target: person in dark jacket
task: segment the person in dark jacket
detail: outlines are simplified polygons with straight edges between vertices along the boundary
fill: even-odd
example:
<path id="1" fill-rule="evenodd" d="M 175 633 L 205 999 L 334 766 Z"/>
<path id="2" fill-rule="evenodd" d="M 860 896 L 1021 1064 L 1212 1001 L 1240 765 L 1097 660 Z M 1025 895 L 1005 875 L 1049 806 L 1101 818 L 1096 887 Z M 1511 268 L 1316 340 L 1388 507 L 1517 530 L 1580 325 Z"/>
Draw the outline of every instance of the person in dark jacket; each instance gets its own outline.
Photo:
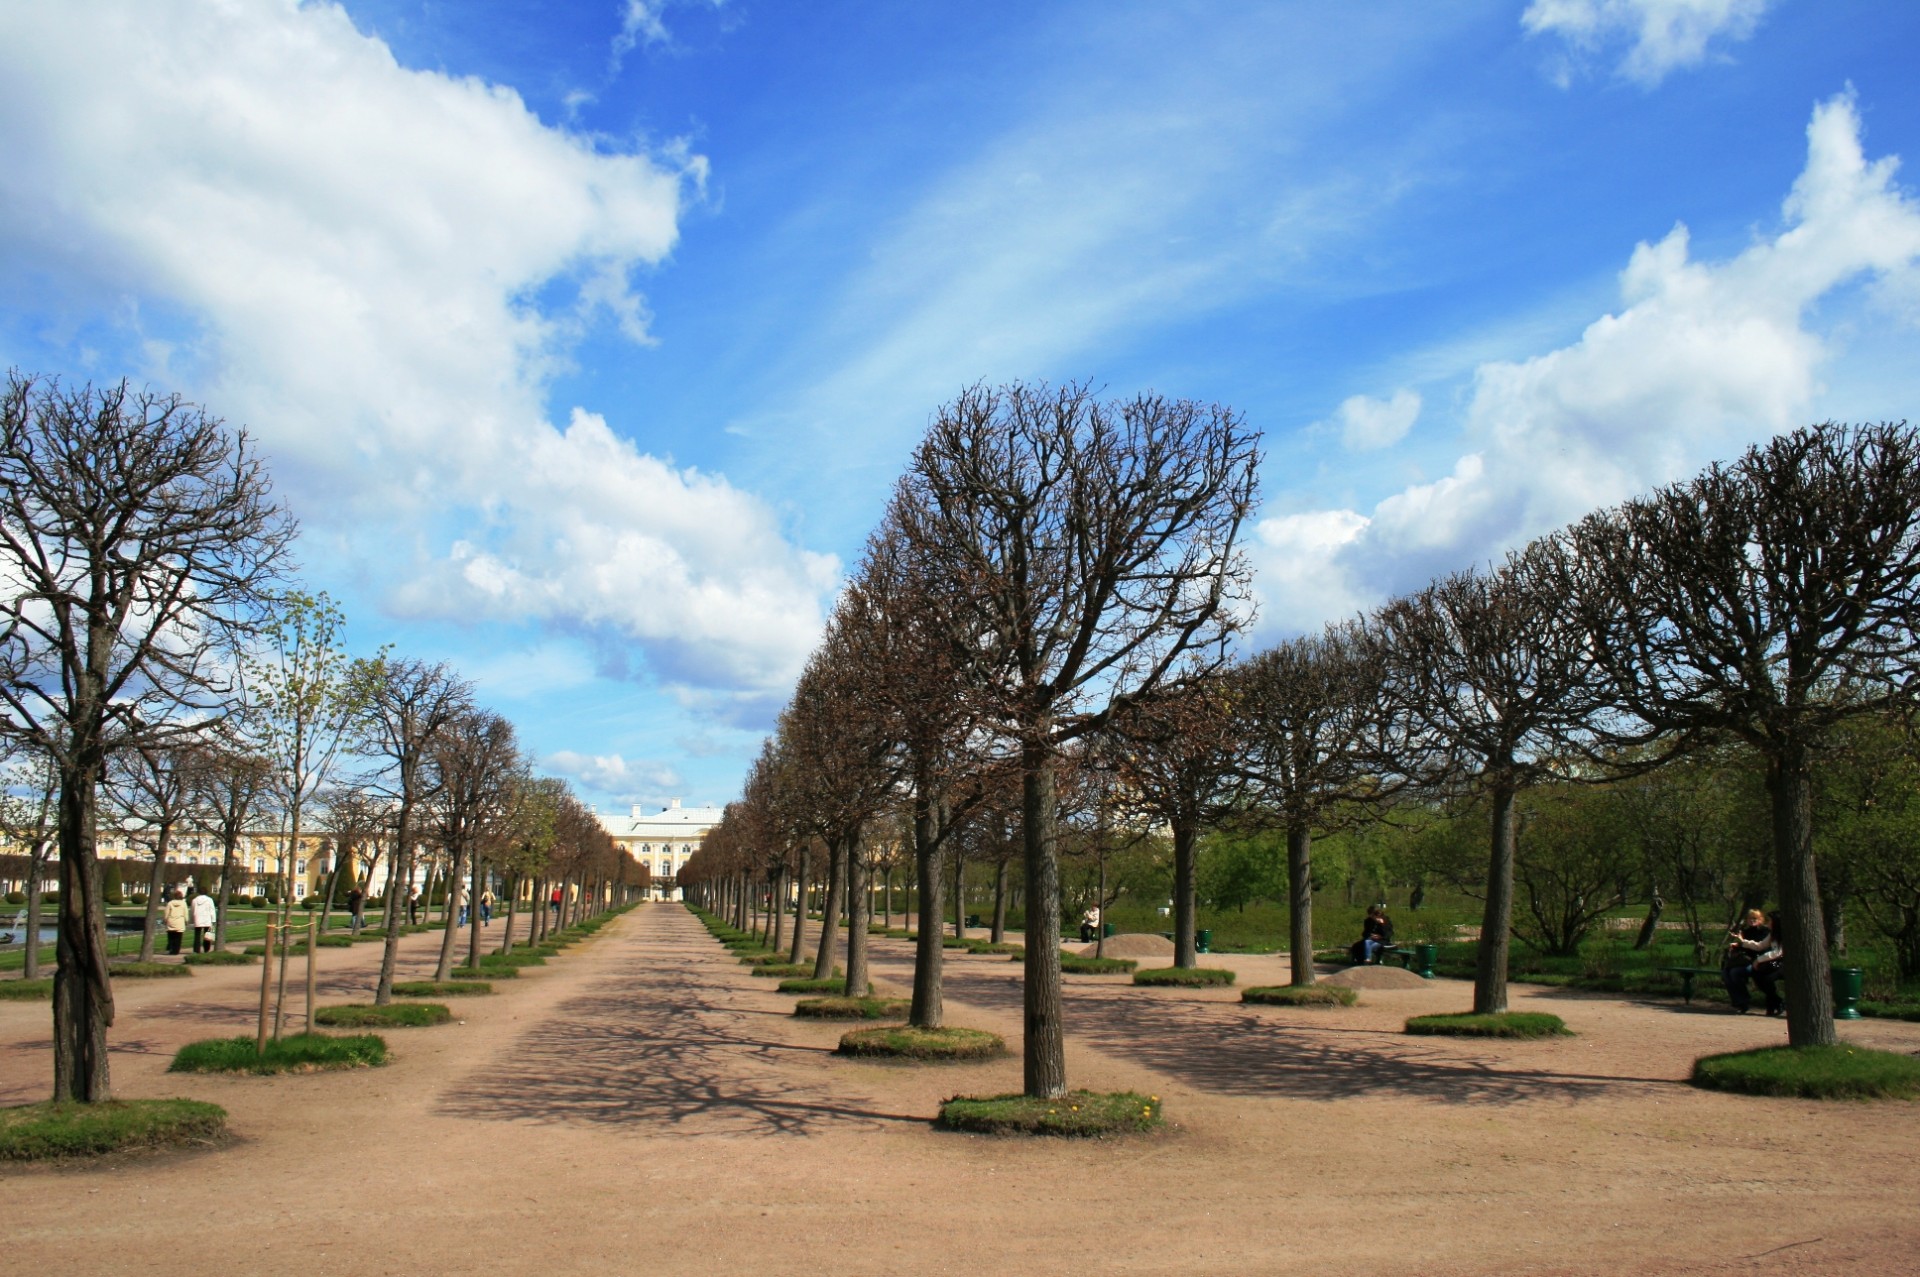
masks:
<path id="1" fill-rule="evenodd" d="M 1369 908 L 1363 922 L 1362 935 L 1352 948 L 1351 953 L 1356 963 L 1371 963 L 1377 961 L 1380 953 L 1393 944 L 1393 927 L 1382 905 L 1374 905 Z"/>

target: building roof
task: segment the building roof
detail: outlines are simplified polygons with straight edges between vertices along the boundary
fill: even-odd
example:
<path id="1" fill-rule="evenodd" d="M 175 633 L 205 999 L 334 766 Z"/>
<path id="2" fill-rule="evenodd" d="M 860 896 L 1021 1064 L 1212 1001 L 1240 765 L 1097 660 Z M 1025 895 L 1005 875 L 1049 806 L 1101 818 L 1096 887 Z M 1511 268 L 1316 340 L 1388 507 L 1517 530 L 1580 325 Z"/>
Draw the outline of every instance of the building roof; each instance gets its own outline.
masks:
<path id="1" fill-rule="evenodd" d="M 714 806 L 683 806 L 680 799 L 674 799 L 668 807 L 647 814 L 640 806 L 632 807 L 630 815 L 596 813 L 604 829 L 616 839 L 659 840 L 698 839 L 721 820 L 725 809 Z"/>

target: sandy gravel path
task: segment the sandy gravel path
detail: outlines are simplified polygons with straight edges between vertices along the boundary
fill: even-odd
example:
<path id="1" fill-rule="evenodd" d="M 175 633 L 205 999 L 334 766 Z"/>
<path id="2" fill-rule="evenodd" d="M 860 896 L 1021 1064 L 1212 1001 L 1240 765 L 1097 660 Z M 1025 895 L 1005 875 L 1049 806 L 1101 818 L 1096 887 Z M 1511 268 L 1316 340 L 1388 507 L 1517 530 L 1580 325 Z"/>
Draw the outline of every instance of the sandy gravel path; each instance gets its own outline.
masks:
<path id="1" fill-rule="evenodd" d="M 1348 1011 L 1243 1008 L 1232 991 L 1136 990 L 1118 978 L 1069 976 L 1069 1068 L 1076 1085 L 1160 1094 L 1175 1126 L 1161 1138 L 1098 1143 L 1000 1141 L 935 1133 L 925 1122 L 943 1096 L 1019 1089 L 1018 1059 L 929 1070 L 850 1061 L 831 1055 L 840 1027 L 794 1020 L 790 1000 L 740 967 L 677 905 L 646 905 L 556 962 L 458 1008 L 462 1024 L 388 1034 L 397 1060 L 381 1071 L 272 1079 L 173 1078 L 162 1071 L 177 1044 L 242 1024 L 257 970 L 221 970 L 181 984 L 128 986 L 115 1039 L 115 1084 L 127 1095 L 189 1094 L 227 1105 L 237 1142 L 209 1152 L 121 1158 L 102 1168 L 0 1170 L 8 1258 L 31 1271 L 262 1274 L 318 1265 L 331 1272 L 409 1274 L 514 1269 L 563 1273 L 733 1273 L 773 1265 L 844 1272 L 1340 1273 L 1448 1274 L 1897 1273 L 1920 1271 L 1920 1187 L 1912 1172 L 1920 1105 L 1822 1105 L 1708 1095 L 1682 1083 L 1694 1055 L 1778 1039 L 1778 1023 L 1668 1004 L 1521 991 L 1517 1003 L 1555 1011 L 1581 1034 L 1571 1041 L 1490 1045 L 1407 1038 L 1397 1030 L 1407 1014 L 1465 1007 L 1463 984 L 1369 991 Z M 949 1019 L 1019 1036 L 1018 964 L 949 952 Z M 0 1099 L 37 1099 L 49 1071 L 45 1007 L 0 1003 Z M 1920 1051 L 1920 1026 L 1866 1022 L 1842 1028 L 1848 1041 Z M 911 973 L 908 945 L 876 942 L 876 977 L 903 985 Z M 1220 955 L 1249 984 L 1284 980 L 1284 960 Z M 342 1000 L 367 984 L 361 946 L 327 977 Z M 413 937 L 407 961 L 428 966 L 431 937 Z"/>

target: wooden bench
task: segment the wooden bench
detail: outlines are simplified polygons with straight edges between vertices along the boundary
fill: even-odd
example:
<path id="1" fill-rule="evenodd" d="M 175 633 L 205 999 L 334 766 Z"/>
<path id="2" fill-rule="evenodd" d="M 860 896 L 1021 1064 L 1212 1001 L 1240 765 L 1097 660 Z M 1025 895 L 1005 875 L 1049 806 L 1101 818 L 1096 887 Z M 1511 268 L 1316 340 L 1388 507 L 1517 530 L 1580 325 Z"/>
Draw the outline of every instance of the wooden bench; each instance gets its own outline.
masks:
<path id="1" fill-rule="evenodd" d="M 1686 1004 L 1690 1005 L 1694 994 L 1694 979 L 1699 976 L 1720 977 L 1721 969 L 1717 967 L 1713 968 L 1686 966 L 1660 966 L 1657 971 L 1676 974 L 1681 977 L 1683 998 Z"/>

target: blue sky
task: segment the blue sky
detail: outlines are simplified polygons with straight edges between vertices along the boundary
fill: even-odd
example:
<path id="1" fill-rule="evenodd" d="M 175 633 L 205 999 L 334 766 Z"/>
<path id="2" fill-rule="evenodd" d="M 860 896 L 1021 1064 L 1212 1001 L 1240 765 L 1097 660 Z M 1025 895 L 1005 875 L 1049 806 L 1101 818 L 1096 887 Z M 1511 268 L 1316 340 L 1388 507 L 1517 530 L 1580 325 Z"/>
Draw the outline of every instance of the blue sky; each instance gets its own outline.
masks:
<path id="1" fill-rule="evenodd" d="M 1920 385 L 1920 200 L 1900 158 L 1920 155 L 1920 5 L 1789 0 L 1529 0 L 1445 4 L 887 4 L 602 0 L 78 0 L 0 9 L 0 359 L 24 369 L 177 389 L 259 437 L 304 531 L 305 575 L 345 603 L 353 643 L 453 661 L 517 724 L 537 756 L 604 806 L 731 797 L 927 416 L 970 381 L 1068 377 L 1231 404 L 1266 432 L 1262 514 L 1250 540 L 1261 607 L 1256 642 L 1302 631 L 1807 420 L 1909 417 Z"/>

